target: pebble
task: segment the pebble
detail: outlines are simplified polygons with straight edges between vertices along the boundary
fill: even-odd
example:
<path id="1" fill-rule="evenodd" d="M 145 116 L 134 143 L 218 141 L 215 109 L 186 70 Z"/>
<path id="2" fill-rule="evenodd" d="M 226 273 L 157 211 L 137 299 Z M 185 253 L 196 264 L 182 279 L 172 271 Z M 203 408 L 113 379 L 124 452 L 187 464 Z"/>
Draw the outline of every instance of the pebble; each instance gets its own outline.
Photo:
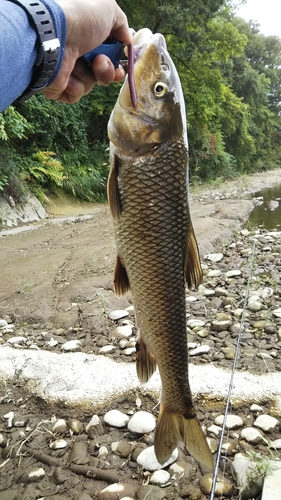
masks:
<path id="1" fill-rule="evenodd" d="M 67 447 L 68 445 L 67 441 L 63 439 L 59 439 L 50 443 L 49 447 L 54 450 L 63 449 Z"/>
<path id="2" fill-rule="evenodd" d="M 229 480 L 225 477 L 219 474 L 218 474 L 216 483 L 215 488 L 215 496 L 221 496 L 230 497 L 232 494 L 234 489 L 233 485 L 230 480 Z M 203 494 L 208 495 L 211 493 L 213 479 L 213 475 L 210 473 L 208 473 L 204 475 L 199 479 L 199 487 Z"/>
<path id="3" fill-rule="evenodd" d="M 145 411 L 138 411 L 133 415 L 129 421 L 127 426 L 129 431 L 133 433 L 140 434 L 145 434 L 151 432 L 155 429 L 156 425 L 156 420 L 154 416 L 152 414 Z"/>
<path id="4" fill-rule="evenodd" d="M 236 415 L 234 415 L 228 414 L 226 420 L 226 428 L 232 430 L 230 429 L 235 429 L 240 427 L 243 426 L 243 421 L 241 417 Z M 219 415 L 219 416 L 215 418 L 215 424 L 218 425 L 223 425 L 224 417 L 224 415 Z"/>
<path id="5" fill-rule="evenodd" d="M 137 463 L 143 467 L 145 469 L 150 471 L 154 471 L 165 468 L 169 465 L 176 461 L 178 457 L 178 449 L 176 448 L 173 452 L 171 456 L 164 464 L 160 464 L 157 459 L 154 450 L 154 446 L 151 446 L 141 451 L 137 458 Z"/>
<path id="6" fill-rule="evenodd" d="M 98 415 L 93 415 L 93 416 L 90 421 L 86 426 L 85 431 L 86 429 L 86 432 L 90 438 L 90 439 L 94 439 L 97 435 L 103 435 L 104 433 L 104 429 L 101 421 Z"/>
<path id="7" fill-rule="evenodd" d="M 136 352 L 136 348 L 134 347 L 128 347 L 124 349 L 123 348 L 122 354 L 127 355 L 125 356 L 130 356 L 134 353 Z"/>
<path id="8" fill-rule="evenodd" d="M 231 320 L 227 320 L 221 321 L 215 320 L 213 321 L 212 322 L 212 329 L 215 331 L 220 332 L 225 330 L 229 330 L 230 326 L 232 325 L 232 321 Z"/>
<path id="9" fill-rule="evenodd" d="M 258 416 L 254 423 L 254 426 L 259 428 L 263 430 L 265 432 L 271 432 L 276 429 L 279 425 L 279 421 L 275 418 L 269 415 L 262 415 Z"/>
<path id="10" fill-rule="evenodd" d="M 99 500 L 115 500 L 121 498 L 124 500 L 127 497 L 133 497 L 135 493 L 136 489 L 136 486 L 129 484 L 123 483 L 119 482 L 121 483 L 115 483 L 108 486 L 99 492 L 97 498 Z"/>
<path id="11" fill-rule="evenodd" d="M 281 449 L 281 439 L 276 439 L 278 440 L 271 441 L 269 447 L 270 448 L 278 450 Z"/>
<path id="12" fill-rule="evenodd" d="M 264 409 L 260 406 L 256 404 L 252 404 L 250 408 L 250 411 L 253 412 L 262 412 L 263 410 Z"/>
<path id="13" fill-rule="evenodd" d="M 68 423 L 69 425 L 69 427 L 73 433 L 74 434 L 79 434 L 83 431 L 84 427 L 83 423 L 76 419 L 70 419 Z"/>
<path id="14" fill-rule="evenodd" d="M 251 427 L 245 427 L 241 432 L 241 438 L 246 440 L 249 443 L 255 445 L 262 443 L 265 440 L 259 430 L 255 428 Z"/>
<path id="15" fill-rule="evenodd" d="M 21 344 L 25 344 L 27 342 L 27 338 L 22 336 L 17 336 L 13 337 L 7 340 L 8 343 L 14 345 Z"/>
<path id="16" fill-rule="evenodd" d="M 211 453 L 215 453 L 216 452 L 218 448 L 218 444 L 216 439 L 212 438 L 207 436 L 206 439 L 208 444 L 211 451 Z"/>
<path id="17" fill-rule="evenodd" d="M 272 313 L 275 317 L 280 318 L 281 318 L 281 308 L 279 308 L 274 310 L 273 309 Z"/>
<path id="18" fill-rule="evenodd" d="M 210 346 L 208 345 L 204 345 L 204 344 L 188 352 L 190 356 L 195 356 L 199 355 L 206 354 L 210 351 Z"/>
<path id="19" fill-rule="evenodd" d="M 223 253 L 211 253 L 213 254 L 208 254 L 204 257 L 205 259 L 210 261 L 214 263 L 220 262 L 224 257 Z"/>
<path id="20" fill-rule="evenodd" d="M 248 309 L 249 309 L 254 312 L 257 312 L 263 309 L 263 307 L 262 303 L 257 300 L 251 300 L 251 297 L 248 302 Z"/>
<path id="21" fill-rule="evenodd" d="M 255 470 L 256 464 L 240 454 L 235 456 L 235 458 L 231 465 L 231 470 L 234 477 L 235 477 L 237 486 L 240 492 L 241 499 L 247 499 L 258 498 L 262 490 L 263 481 L 263 477 L 259 475 L 257 476 L 253 476 L 253 471 Z M 252 476 L 252 480 L 250 482 L 248 478 Z"/>
<path id="22" fill-rule="evenodd" d="M 8 325 L 7 321 L 3 319 L 0 319 L 0 327 L 1 329 L 7 327 Z"/>
<path id="23" fill-rule="evenodd" d="M 126 458 L 130 455 L 132 450 L 132 446 L 128 441 L 124 440 L 120 441 L 114 442 L 111 444 L 111 449 L 113 453 L 114 453 L 122 458 Z"/>
<path id="24" fill-rule="evenodd" d="M 150 478 L 150 482 L 151 484 L 160 485 L 160 486 L 163 485 L 169 481 L 170 477 L 170 473 L 164 470 L 157 470 L 152 474 Z"/>
<path id="25" fill-rule="evenodd" d="M 59 432 L 57 433 L 62 433 L 67 430 L 67 425 L 65 420 L 63 419 L 58 419 L 53 426 L 52 431 L 54 433 Z"/>
<path id="26" fill-rule="evenodd" d="M 114 345 L 108 345 L 101 347 L 99 350 L 99 354 L 110 354 L 114 352 L 116 348 Z"/>
<path id="27" fill-rule="evenodd" d="M 221 427 L 220 427 L 217 425 L 213 424 L 209 427 L 208 427 L 207 431 L 210 433 L 215 435 L 218 436 L 220 435 L 222 431 Z"/>
<path id="28" fill-rule="evenodd" d="M 61 349 L 66 352 L 78 352 L 82 351 L 81 345 L 81 341 L 79 339 L 75 339 L 66 342 L 62 345 Z"/>
<path id="29" fill-rule="evenodd" d="M 207 276 L 211 278 L 213 277 L 217 277 L 221 276 L 222 272 L 220 270 L 216 269 L 217 270 L 209 270 L 207 274 Z"/>
<path id="30" fill-rule="evenodd" d="M 187 321 L 187 325 L 188 327 L 194 329 L 192 328 L 199 327 L 203 327 L 206 323 L 205 321 L 196 319 L 191 319 Z"/>
<path id="31" fill-rule="evenodd" d="M 117 321 L 124 318 L 128 317 L 130 313 L 128 310 L 113 310 L 115 311 L 111 311 L 108 315 L 109 319 L 114 320 L 112 321 Z"/>
<path id="32" fill-rule="evenodd" d="M 226 272 L 225 275 L 226 278 L 232 278 L 241 276 L 241 271 L 239 270 L 230 270 Z"/>
<path id="33" fill-rule="evenodd" d="M 128 338 L 132 336 L 133 328 L 131 325 L 125 325 L 121 326 L 118 326 L 113 330 L 110 332 L 111 337 L 116 338 L 122 339 L 123 338 Z"/>
<path id="34" fill-rule="evenodd" d="M 113 426 L 111 427 L 121 428 L 126 427 L 129 421 L 129 416 L 122 412 L 118 410 L 109 410 L 104 416 L 104 422 L 108 425 Z"/>

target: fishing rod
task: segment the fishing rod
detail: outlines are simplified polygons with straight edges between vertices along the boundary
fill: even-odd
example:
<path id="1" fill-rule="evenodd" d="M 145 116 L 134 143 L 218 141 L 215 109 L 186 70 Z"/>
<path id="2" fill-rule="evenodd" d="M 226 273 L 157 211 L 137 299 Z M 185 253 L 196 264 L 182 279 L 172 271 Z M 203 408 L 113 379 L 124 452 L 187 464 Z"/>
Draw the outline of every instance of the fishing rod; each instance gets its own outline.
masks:
<path id="1" fill-rule="evenodd" d="M 210 495 L 208 500 L 214 500 L 215 496 L 215 490 L 218 474 L 219 467 L 219 463 L 221 459 L 221 455 L 223 442 L 225 435 L 226 423 L 229 410 L 231 403 L 231 398 L 232 392 L 234 385 L 234 379 L 238 361 L 239 360 L 240 346 L 242 338 L 243 328 L 245 315 L 249 293 L 253 270 L 253 266 L 255 253 L 256 243 L 256 238 L 254 238 L 251 257 L 249 267 L 248 279 L 246 289 L 241 318 L 240 326 L 238 334 L 233 365 L 231 373 L 226 404 L 223 423 L 222 426 L 222 430 L 218 448 L 217 456 Z"/>

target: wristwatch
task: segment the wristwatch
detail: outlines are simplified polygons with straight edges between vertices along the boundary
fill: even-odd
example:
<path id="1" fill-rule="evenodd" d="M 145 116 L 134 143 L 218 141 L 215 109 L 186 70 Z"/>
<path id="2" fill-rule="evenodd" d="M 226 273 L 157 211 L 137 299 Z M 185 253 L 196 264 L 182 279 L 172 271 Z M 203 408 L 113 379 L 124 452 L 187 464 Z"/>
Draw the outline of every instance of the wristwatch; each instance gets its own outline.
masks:
<path id="1" fill-rule="evenodd" d="M 47 86 L 56 69 L 59 57 L 60 42 L 57 36 L 54 24 L 50 12 L 40 0 L 8 0 L 18 5 L 24 9 L 32 26 L 37 34 L 36 49 L 37 47 L 37 57 L 34 65 L 32 77 L 30 84 L 16 101 L 17 102 L 23 102 Z"/>

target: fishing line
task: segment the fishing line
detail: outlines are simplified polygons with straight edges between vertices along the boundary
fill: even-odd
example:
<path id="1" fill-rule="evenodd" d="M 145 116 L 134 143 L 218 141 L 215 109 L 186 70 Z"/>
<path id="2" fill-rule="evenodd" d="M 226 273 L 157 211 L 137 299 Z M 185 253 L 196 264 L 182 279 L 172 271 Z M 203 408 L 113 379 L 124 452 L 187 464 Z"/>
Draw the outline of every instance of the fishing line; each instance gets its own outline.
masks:
<path id="1" fill-rule="evenodd" d="M 248 278 L 243 305 L 240 326 L 238 334 L 233 365 L 231 373 L 228 391 L 227 399 L 222 427 L 222 430 L 218 448 L 217 456 L 210 495 L 208 500 L 214 500 L 215 494 L 215 489 L 218 475 L 219 463 L 221 459 L 221 455 L 223 442 L 225 436 L 226 422 L 230 407 L 231 403 L 231 398 L 232 392 L 234 385 L 234 378 L 237 365 L 239 357 L 240 345 L 242 337 L 243 328 L 245 315 L 249 293 L 250 285 L 252 277 L 256 243 L 257 238 L 255 236 L 254 239 L 252 249 L 251 259 L 250 260 Z"/>

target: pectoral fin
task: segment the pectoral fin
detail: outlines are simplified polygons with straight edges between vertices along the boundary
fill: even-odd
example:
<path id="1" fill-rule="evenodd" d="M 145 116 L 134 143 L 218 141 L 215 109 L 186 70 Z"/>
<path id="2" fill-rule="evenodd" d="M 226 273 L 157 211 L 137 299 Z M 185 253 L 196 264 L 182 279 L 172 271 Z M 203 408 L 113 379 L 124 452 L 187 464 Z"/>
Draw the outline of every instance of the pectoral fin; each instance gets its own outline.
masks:
<path id="1" fill-rule="evenodd" d="M 122 206 L 120 194 L 119 190 L 118 179 L 119 171 L 118 158 L 116 155 L 112 155 L 111 162 L 111 166 L 107 184 L 107 192 L 108 200 L 111 212 L 114 219 L 118 219 L 122 212 Z"/>
<path id="2" fill-rule="evenodd" d="M 190 222 L 190 227 L 187 235 L 186 242 L 186 248 L 184 270 L 187 284 L 189 288 L 193 288 L 193 287 L 197 289 L 202 281 L 203 276 L 200 259 L 198 247 L 192 224 Z"/>
<path id="3" fill-rule="evenodd" d="M 116 295 L 119 296 L 123 295 L 129 291 L 130 287 L 129 279 L 127 273 L 126 269 L 123 265 L 119 257 L 120 256 L 117 256 L 116 261 L 114 272 L 114 290 Z"/>
<path id="4" fill-rule="evenodd" d="M 139 379 L 141 383 L 146 383 L 152 375 L 156 369 L 156 361 L 154 355 L 150 352 L 142 338 L 140 334 L 136 346 L 136 352 L 137 350 L 136 359 L 136 364 L 137 374 Z"/>

